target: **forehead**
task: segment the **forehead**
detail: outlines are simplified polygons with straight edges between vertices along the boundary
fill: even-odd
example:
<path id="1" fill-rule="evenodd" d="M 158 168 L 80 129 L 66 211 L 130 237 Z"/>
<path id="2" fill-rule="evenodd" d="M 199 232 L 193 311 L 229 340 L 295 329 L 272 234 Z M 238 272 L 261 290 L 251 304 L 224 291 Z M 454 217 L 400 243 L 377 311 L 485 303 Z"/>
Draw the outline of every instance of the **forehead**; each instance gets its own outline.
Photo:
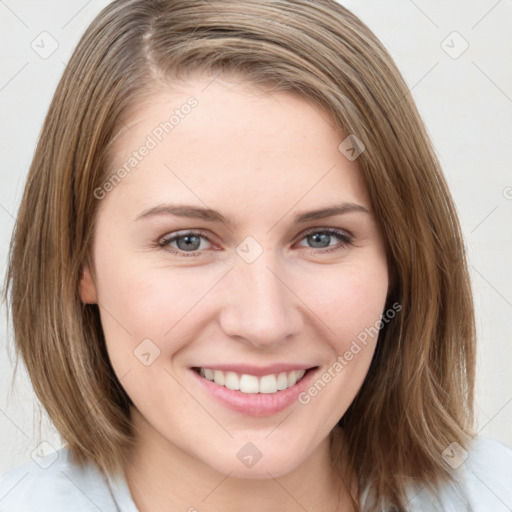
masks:
<path id="1" fill-rule="evenodd" d="M 343 193 L 343 199 L 369 203 L 364 183 L 356 162 L 348 160 L 338 148 L 347 135 L 335 127 L 334 121 L 320 106 L 293 92 L 262 89 L 240 81 L 199 77 L 170 88 L 160 88 L 133 107 L 112 147 L 110 173 L 118 173 L 122 168 L 124 176 L 116 187 L 115 194 L 130 197 L 133 204 L 178 199 L 215 203 L 217 209 L 228 204 L 243 209 L 264 208 L 268 201 L 284 205 L 300 201 L 317 201 L 323 199 L 334 203 Z"/>

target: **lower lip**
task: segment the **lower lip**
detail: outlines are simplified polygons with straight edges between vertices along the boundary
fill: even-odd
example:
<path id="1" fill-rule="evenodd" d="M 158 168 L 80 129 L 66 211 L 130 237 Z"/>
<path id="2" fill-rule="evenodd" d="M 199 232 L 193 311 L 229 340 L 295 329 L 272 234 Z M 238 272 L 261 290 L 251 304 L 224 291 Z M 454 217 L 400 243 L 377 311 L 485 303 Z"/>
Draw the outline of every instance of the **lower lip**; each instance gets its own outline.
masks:
<path id="1" fill-rule="evenodd" d="M 208 393 L 228 408 L 237 412 L 250 416 L 269 416 L 275 414 L 284 410 L 295 402 L 298 402 L 298 395 L 308 387 L 318 370 L 318 367 L 307 371 L 300 381 L 293 386 L 284 390 L 273 393 L 244 393 L 240 391 L 231 390 L 223 386 L 217 384 L 201 376 L 194 370 L 190 370 L 195 377 Z"/>

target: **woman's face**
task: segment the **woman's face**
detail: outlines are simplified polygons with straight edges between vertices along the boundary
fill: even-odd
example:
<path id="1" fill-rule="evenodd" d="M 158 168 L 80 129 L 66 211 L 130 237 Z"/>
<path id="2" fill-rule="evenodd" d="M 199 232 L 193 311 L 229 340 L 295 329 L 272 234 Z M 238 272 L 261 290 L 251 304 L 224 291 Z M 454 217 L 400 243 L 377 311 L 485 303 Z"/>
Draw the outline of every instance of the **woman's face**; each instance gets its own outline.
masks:
<path id="1" fill-rule="evenodd" d="M 114 146 L 112 171 L 117 175 L 94 193 L 100 200 L 93 250 L 94 269 L 85 268 L 81 283 L 82 300 L 99 304 L 108 352 L 117 377 L 135 405 L 133 417 L 143 441 L 151 438 L 164 451 L 177 450 L 216 470 L 248 478 L 279 476 L 297 467 L 328 441 L 328 434 L 349 407 L 365 377 L 375 348 L 377 324 L 384 309 L 389 282 L 384 245 L 354 153 L 339 144 L 346 139 L 322 109 L 289 92 L 263 92 L 237 81 L 223 82 L 209 78 L 190 80 L 174 90 L 163 90 L 136 108 Z"/>

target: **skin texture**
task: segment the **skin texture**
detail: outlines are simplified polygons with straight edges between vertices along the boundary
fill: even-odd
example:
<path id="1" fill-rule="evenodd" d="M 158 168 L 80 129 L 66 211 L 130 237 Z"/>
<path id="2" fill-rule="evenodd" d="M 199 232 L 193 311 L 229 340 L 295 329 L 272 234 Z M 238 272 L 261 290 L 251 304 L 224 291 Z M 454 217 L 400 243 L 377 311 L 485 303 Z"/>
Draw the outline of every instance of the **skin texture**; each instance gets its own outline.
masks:
<path id="1" fill-rule="evenodd" d="M 265 417 L 252 417 L 228 409 L 202 389 L 189 367 L 239 362 L 261 366 L 277 363 L 301 363 L 327 370 L 364 329 L 374 325 L 383 313 L 389 283 L 385 249 L 356 160 L 351 163 L 337 148 L 345 137 L 321 108 L 292 93 L 262 91 L 238 79 L 224 80 L 198 76 L 171 89 L 162 87 L 133 110 L 114 146 L 112 170 L 119 169 L 163 121 L 192 96 L 199 102 L 100 203 L 93 249 L 94 268 L 85 267 L 81 283 L 82 300 L 99 304 L 108 352 L 118 378 L 135 405 L 132 418 L 137 431 L 137 445 L 125 474 L 135 501 L 141 511 L 204 509 L 211 511 L 238 510 L 241 503 L 246 512 L 266 510 L 350 510 L 344 490 L 338 503 L 339 476 L 331 470 L 329 433 L 348 408 L 365 378 L 377 342 L 375 337 L 306 405 L 296 402 L 282 412 Z M 135 220 L 143 211 L 167 203 L 208 207 L 234 219 L 236 226 L 163 214 Z M 295 225 L 294 214 L 345 202 L 360 204 L 370 212 L 352 212 Z M 194 256 L 188 256 L 182 239 L 162 248 L 157 244 L 164 236 L 188 229 L 206 232 Z M 353 236 L 350 246 L 329 235 L 320 245 L 305 234 L 310 229 L 337 229 Z M 263 456 L 249 469 L 236 456 L 247 442 L 255 444 Z M 250 264 L 235 251 L 247 236 L 256 240 L 249 250 L 263 252 Z M 158 346 L 159 356 L 147 367 L 133 353 L 145 338 L 152 358 Z"/>

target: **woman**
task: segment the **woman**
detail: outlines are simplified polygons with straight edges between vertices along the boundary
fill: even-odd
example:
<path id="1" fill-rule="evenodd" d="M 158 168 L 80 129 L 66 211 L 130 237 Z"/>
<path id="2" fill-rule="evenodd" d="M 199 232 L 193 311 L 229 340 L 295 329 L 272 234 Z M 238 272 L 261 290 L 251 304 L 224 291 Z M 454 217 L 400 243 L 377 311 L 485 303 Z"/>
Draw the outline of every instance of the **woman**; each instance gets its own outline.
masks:
<path id="1" fill-rule="evenodd" d="M 100 13 L 80 42 L 55 93 L 32 164 L 13 239 L 8 281 L 17 348 L 26 364 L 35 390 L 67 445 L 57 455 L 12 471 L 0 483 L 3 510 L 235 510 L 488 510 L 498 510 L 512 498 L 505 484 L 512 474 L 512 453 L 499 443 L 474 437 L 473 414 L 475 335 L 472 298 L 460 229 L 452 200 L 430 142 L 406 86 L 387 52 L 364 24 L 335 1 L 116 0 Z"/>

